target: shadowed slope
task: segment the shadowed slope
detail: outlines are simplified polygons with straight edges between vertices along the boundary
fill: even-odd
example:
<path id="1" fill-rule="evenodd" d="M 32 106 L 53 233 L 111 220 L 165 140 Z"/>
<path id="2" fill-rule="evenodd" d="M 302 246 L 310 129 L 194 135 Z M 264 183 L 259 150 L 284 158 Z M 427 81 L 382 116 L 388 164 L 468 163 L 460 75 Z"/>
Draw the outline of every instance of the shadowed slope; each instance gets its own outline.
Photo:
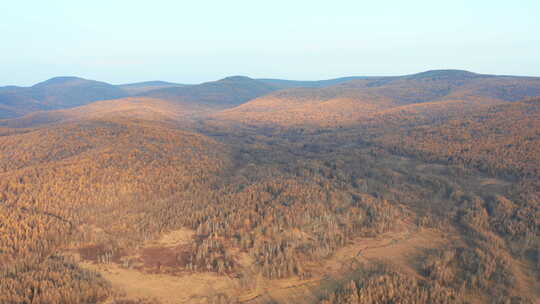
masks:
<path id="1" fill-rule="evenodd" d="M 172 101 L 189 102 L 225 108 L 237 105 L 249 100 L 276 90 L 278 88 L 264 82 L 241 76 L 234 76 L 225 78 L 221 80 L 191 86 L 176 88 L 169 88 L 150 91 L 143 94 L 143 96 L 158 98 Z"/>
<path id="2" fill-rule="evenodd" d="M 127 96 L 122 90 L 108 83 L 90 80 L 74 77 L 57 77 L 35 85 L 31 89 L 32 96 L 44 104 L 49 105 L 54 108 L 66 108 L 83 105 L 97 100 L 112 99 Z"/>
<path id="3" fill-rule="evenodd" d="M 253 124 L 303 125 L 316 125 L 327 126 L 358 123 L 362 119 L 375 113 L 410 104 L 433 103 L 447 101 L 465 101 L 474 107 L 486 104 L 494 104 L 520 100 L 527 97 L 540 96 L 540 78 L 485 75 L 456 70 L 431 71 L 407 76 L 359 79 L 325 88 L 297 88 L 276 92 L 251 101 L 232 109 L 226 110 L 216 115 L 215 118 Z"/>
<path id="4" fill-rule="evenodd" d="M 34 111 L 45 110 L 52 108 L 42 104 L 37 100 L 33 98 L 19 88 L 14 90 L 4 90 L 0 91 L 0 119 L 4 119 L 21 116 Z"/>
<path id="5" fill-rule="evenodd" d="M 174 103 L 159 99 L 144 97 L 129 97 L 121 99 L 99 101 L 86 105 L 69 109 L 49 111 L 40 111 L 32 113 L 22 117 L 5 120 L 0 120 L 0 126 L 15 128 L 24 128 L 40 126 L 55 123 L 60 123 L 96 119 L 122 118 L 127 119 L 141 119 L 149 121 L 174 122 L 186 121 L 193 117 L 212 112 L 212 109 L 201 105 L 187 103 Z"/>
<path id="6" fill-rule="evenodd" d="M 94 101 L 108 99 L 119 98 L 127 96 L 125 92 L 115 86 L 106 83 L 74 77 L 57 77 L 37 84 L 31 87 L 8 87 L 0 91 L 0 118 L 7 118 L 21 116 L 37 110 L 44 110 L 69 108 L 87 104 Z"/>
<path id="7" fill-rule="evenodd" d="M 526 141 L 539 129 L 531 122 L 539 110 L 535 100 L 482 107 L 476 116 L 465 117 L 461 111 L 472 103 L 464 101 L 438 101 L 402 105 L 397 101 L 389 109 L 377 111 L 362 121 L 363 125 L 340 129 L 300 128 L 267 134 L 267 129 L 234 128 L 222 129 L 216 138 L 179 129 L 166 122 L 176 103 L 144 98 L 131 98 L 94 103 L 83 107 L 49 113 L 68 113 L 76 120 L 34 129 L 0 130 L 0 217 L 6 220 L 0 226 L 10 237 L 0 239 L 0 268 L 0 295 L 1 303 L 43 302 L 112 303 L 131 303 L 126 301 L 114 302 L 113 291 L 124 292 L 130 297 L 157 296 L 164 304 L 180 300 L 192 303 L 295 303 L 333 303 L 342 298 L 368 296 L 376 303 L 391 293 L 390 300 L 417 303 L 458 303 L 472 293 L 481 299 L 476 303 L 510 303 L 535 303 L 538 245 L 538 199 L 521 199 L 526 193 L 511 180 L 498 179 L 451 166 L 444 166 L 389 153 L 400 153 L 399 147 L 430 148 L 422 140 L 459 145 L 483 143 L 485 137 L 506 146 L 505 137 Z M 516 151 L 510 148 L 495 157 L 512 161 Z M 473 119 L 469 137 L 454 137 L 470 129 L 459 120 Z M 421 133 L 417 146 L 402 140 Z M 386 268 L 371 268 L 382 259 L 390 263 Z M 102 274 L 84 272 L 78 265 Z M 205 132 L 203 123 L 198 125 L 199 132 Z M 397 141 L 382 141 L 389 135 Z M 169 297 L 162 294 L 174 288 Z M 467 152 L 455 149 L 465 157 Z M 483 153 L 480 162 L 487 163 Z"/>

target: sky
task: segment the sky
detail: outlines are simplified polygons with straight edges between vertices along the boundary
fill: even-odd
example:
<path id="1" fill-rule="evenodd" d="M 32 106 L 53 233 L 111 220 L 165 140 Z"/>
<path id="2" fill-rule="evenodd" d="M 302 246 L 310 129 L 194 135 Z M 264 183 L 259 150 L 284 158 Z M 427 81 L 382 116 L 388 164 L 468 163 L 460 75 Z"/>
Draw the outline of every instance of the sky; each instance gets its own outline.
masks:
<path id="1" fill-rule="evenodd" d="M 152 80 L 161 80 L 185 83 L 196 83 L 214 80 L 233 75 L 244 75 L 255 78 L 279 78 L 305 80 L 326 79 L 347 76 L 404 75 L 435 69 L 463 69 L 480 73 L 540 76 L 540 1 L 536 0 L 400 1 L 378 0 L 331 1 L 303 0 L 244 1 L 228 0 L 167 1 L 107 0 L 80 1 L 66 0 L 23 0 L 19 1 L 0 1 L 0 85 L 30 85 L 55 76 L 77 76 L 116 84 Z"/>

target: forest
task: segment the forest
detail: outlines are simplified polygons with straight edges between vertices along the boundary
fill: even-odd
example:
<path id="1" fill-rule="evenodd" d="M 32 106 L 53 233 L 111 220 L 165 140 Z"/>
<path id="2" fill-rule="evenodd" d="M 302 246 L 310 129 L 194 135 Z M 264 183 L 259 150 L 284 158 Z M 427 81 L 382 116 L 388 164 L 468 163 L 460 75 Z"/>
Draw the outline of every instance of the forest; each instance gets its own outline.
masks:
<path id="1" fill-rule="evenodd" d="M 135 100 L 104 102 L 69 111 L 52 113 L 54 121 L 48 115 L 0 122 L 0 303 L 141 303 L 538 303 L 540 287 L 540 98 L 527 98 L 517 101 L 432 101 L 425 90 L 409 91 L 377 101 L 360 116 L 350 117 L 347 124 L 336 124 L 318 112 L 308 113 L 309 119 L 282 125 L 279 111 L 236 119 L 249 107 L 245 105 L 195 119 L 164 101 L 146 100 L 150 105 Z M 342 107 L 342 99 L 315 87 L 309 100 L 338 98 L 338 102 L 324 105 Z M 346 89 L 354 91 L 365 85 L 358 79 Z M 409 103 L 417 95 L 427 96 L 424 103 Z M 336 122 L 341 120 L 347 111 L 334 111 Z M 290 94 L 281 92 L 271 102 Z M 385 86 L 380 92 L 394 92 Z"/>

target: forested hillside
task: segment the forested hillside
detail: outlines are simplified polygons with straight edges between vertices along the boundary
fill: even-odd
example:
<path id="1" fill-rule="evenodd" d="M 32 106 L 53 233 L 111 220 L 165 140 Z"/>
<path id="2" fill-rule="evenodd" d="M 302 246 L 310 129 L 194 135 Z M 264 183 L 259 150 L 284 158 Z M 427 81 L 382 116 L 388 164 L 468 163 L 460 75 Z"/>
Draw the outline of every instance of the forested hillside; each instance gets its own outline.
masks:
<path id="1" fill-rule="evenodd" d="M 540 96 L 540 78 L 513 77 L 477 74 L 458 70 L 442 70 L 421 73 L 408 76 L 394 77 L 376 77 L 354 80 L 323 88 L 294 88 L 280 91 L 266 95 L 234 108 L 223 111 L 216 115 L 217 118 L 247 124 L 293 126 L 320 126 L 325 127 L 348 126 L 362 123 L 367 117 L 380 112 L 408 105 L 419 105 L 423 103 L 438 103 L 465 102 L 467 107 L 471 107 L 516 101 L 529 97 Z"/>
<path id="2" fill-rule="evenodd" d="M 540 105 L 538 97 L 518 100 L 482 83 L 496 79 L 508 84 L 512 97 L 535 93 L 532 78 L 515 87 L 506 78 L 453 71 L 423 73 L 405 77 L 359 79 L 325 88 L 287 89 L 221 112 L 209 102 L 169 100 L 137 96 L 97 102 L 70 109 L 38 112 L 0 123 L 0 303 L 326 303 L 537 303 L 540 298 Z M 245 91 L 223 100 L 231 107 Z"/>
<path id="3" fill-rule="evenodd" d="M 0 119 L 16 117 L 31 113 L 35 111 L 57 109 L 69 108 L 87 104 L 94 101 L 119 98 L 128 96 L 123 90 L 107 83 L 74 77 L 56 77 L 34 85 L 30 87 L 5 87 L 0 90 Z"/>

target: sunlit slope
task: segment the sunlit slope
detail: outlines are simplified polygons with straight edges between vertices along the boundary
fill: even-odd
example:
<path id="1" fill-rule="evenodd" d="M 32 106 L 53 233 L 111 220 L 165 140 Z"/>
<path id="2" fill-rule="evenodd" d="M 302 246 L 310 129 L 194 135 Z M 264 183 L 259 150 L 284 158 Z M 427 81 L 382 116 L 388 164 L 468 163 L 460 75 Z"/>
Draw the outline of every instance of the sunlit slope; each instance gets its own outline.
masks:
<path id="1" fill-rule="evenodd" d="M 92 244 L 121 244 L 141 242 L 171 225 L 178 225 L 172 220 L 157 221 L 151 213 L 162 214 L 160 202 L 173 194 L 209 182 L 213 176 L 228 165 L 228 148 L 202 135 L 176 130 L 160 123 L 139 120 L 113 119 L 68 123 L 32 130 L 24 130 L 20 133 L 0 135 L 0 215 L 2 219 L 0 231 L 11 236 L 0 240 L 0 277 L 0 303 L 18 303 L 33 300 L 43 303 L 74 301 L 78 303 L 100 303 L 112 294 L 110 287 L 99 275 L 82 270 L 71 260 L 64 257 L 65 249 Z M 54 280 L 54 287 L 47 284 L 48 280 Z"/>
<path id="2" fill-rule="evenodd" d="M 416 153 L 428 160 L 446 161 L 475 167 L 505 176 L 531 177 L 536 178 L 540 176 L 540 99 L 530 99 L 524 101 L 485 107 L 472 111 L 450 112 L 437 116 L 443 119 L 431 119 L 426 114 L 414 124 L 407 126 L 406 122 L 415 120 L 407 113 L 395 113 L 378 117 L 374 124 L 373 132 L 379 133 L 376 141 L 391 146 L 402 153 Z M 392 124 L 395 128 L 401 128 L 401 132 L 392 132 Z M 378 124 L 380 129 L 376 132 Z"/>
<path id="3" fill-rule="evenodd" d="M 398 107 L 414 104 L 446 102 L 461 102 L 466 107 L 472 107 L 520 100 L 527 97 L 540 96 L 540 78 L 513 77 L 476 74 L 464 71 L 443 70 L 441 71 L 431 71 L 408 76 L 371 78 L 354 80 L 326 88 L 295 88 L 269 94 L 215 115 L 216 118 L 250 124 L 281 125 L 289 126 L 302 125 L 327 126 L 351 125 L 359 123 L 368 116 Z"/>
<path id="4" fill-rule="evenodd" d="M 159 99 L 144 97 L 130 97 L 121 99 L 99 101 L 83 106 L 69 109 L 49 111 L 43 111 L 35 112 L 19 118 L 4 120 L 0 120 L 0 126 L 16 128 L 34 127 L 53 123 L 70 122 L 95 119 L 111 119 L 116 118 L 149 120 L 150 121 L 175 122 L 184 121 L 193 116 L 205 114 L 216 111 L 207 106 L 190 103 L 174 103 Z"/>
<path id="5" fill-rule="evenodd" d="M 4 240 L 1 258 L 11 262 L 0 266 L 1 273 L 13 273 L 17 279 L 9 290 L 0 285 L 3 297 L 33 297 L 26 287 L 41 285 L 40 281 L 54 274 L 54 261 L 63 261 L 61 254 L 77 253 L 86 263 L 111 264 L 136 265 L 135 271 L 143 277 L 158 270 L 176 276 L 192 273 L 211 273 L 222 276 L 230 274 L 238 287 L 240 275 L 248 282 L 257 276 L 270 280 L 297 276 L 308 279 L 313 268 L 307 261 L 326 260 L 331 253 L 346 245 L 347 241 L 362 234 L 384 232 L 391 228 L 389 223 L 400 212 L 386 201 L 352 188 L 345 191 L 319 174 L 300 177 L 285 170 L 284 165 L 267 163 L 257 167 L 250 164 L 249 155 L 233 154 L 233 148 L 200 134 L 176 130 L 171 125 L 150 121 L 133 121 L 109 119 L 60 124 L 0 137 L 0 190 L 2 205 L 21 212 L 20 222 L 36 220 L 25 215 L 27 211 L 52 220 L 48 228 L 27 228 L 31 235 Z M 152 259 L 152 251 L 144 251 L 145 241 L 159 239 L 163 233 L 186 228 L 191 236 L 187 245 L 170 248 L 158 247 L 160 259 Z M 91 281 L 78 287 L 76 294 L 92 296 L 96 284 L 100 284 L 100 277 L 83 276 Z M 61 288 L 49 288 L 46 293 L 54 299 L 66 297 Z M 65 279 L 68 285 L 80 282 L 76 275 Z M 300 159 L 295 161 L 298 173 L 305 167 Z M 347 210 L 356 216 L 341 217 L 342 210 Z M 41 249 L 37 253 L 27 245 L 35 244 Z M 72 262 L 66 262 L 66 267 L 77 269 Z M 104 288 L 99 294 L 106 295 L 111 289 Z M 315 168 L 320 165 L 317 160 L 309 165 Z M 350 198 L 358 194 L 358 203 Z M 32 265 L 19 271 L 21 265 Z M 51 239 L 47 231 L 55 232 Z M 261 159 L 270 160 L 263 154 Z M 44 258 L 36 260 L 38 254 Z M 242 289 L 230 290 L 236 293 Z"/>
<path id="6" fill-rule="evenodd" d="M 443 81 L 457 87 L 491 77 L 455 72 L 432 72 L 401 81 L 396 91 L 375 92 L 371 78 L 327 88 L 285 90 L 258 99 L 270 110 L 290 99 L 315 113 L 308 126 L 300 108 L 287 108 L 300 123 L 279 122 L 287 128 L 259 128 L 276 122 L 253 123 L 251 112 L 242 116 L 249 126 L 219 116 L 243 107 L 251 109 L 250 103 L 205 119 L 222 106 L 195 107 L 196 103 L 136 97 L 102 101 L 67 110 L 42 112 L 19 119 L 3 121 L 0 130 L 0 233 L 10 236 L 0 239 L 0 303 L 149 303 L 138 298 L 155 298 L 162 304 L 182 302 L 225 303 L 347 303 L 363 297 L 376 304 L 383 301 L 417 303 L 534 303 L 538 301 L 540 192 L 539 175 L 539 104 L 537 98 L 516 101 L 509 97 L 460 98 L 438 92 Z M 400 88 L 406 80 L 418 83 L 413 94 Z M 323 113 L 337 107 L 344 108 L 333 116 Z M 195 118 L 192 123 L 180 126 L 179 122 Z M 114 301 L 123 297 L 133 301 Z"/>
<path id="7" fill-rule="evenodd" d="M 442 123 L 440 116 L 414 109 L 429 103 L 393 108 L 364 128 L 329 128 L 326 133 L 308 129 L 267 135 L 263 132 L 250 134 L 241 129 L 222 130 L 218 141 L 205 135 L 176 129 L 175 125 L 161 121 L 118 117 L 79 120 L 31 129 L 1 130 L 0 143 L 0 214 L 8 224 L 0 227 L 14 237 L 0 240 L 0 258 L 10 263 L 0 264 L 0 274 L 10 278 L 10 286 L 0 284 L 0 300 L 37 298 L 64 299 L 77 296 L 82 303 L 101 303 L 123 294 L 134 300 L 140 297 L 157 297 L 162 303 L 203 298 L 208 302 L 217 297 L 226 303 L 242 302 L 315 303 L 354 294 L 354 290 L 337 288 L 346 280 L 355 280 L 360 293 L 382 298 L 390 288 L 414 302 L 456 303 L 471 296 L 480 297 L 478 303 L 489 303 L 488 297 L 495 294 L 498 299 L 535 299 L 535 281 L 528 279 L 537 271 L 528 258 L 528 252 L 537 253 L 533 238 L 538 210 L 533 199 L 523 200 L 520 195 L 534 195 L 534 189 L 515 188 L 511 181 L 488 177 L 477 172 L 429 163 L 400 155 L 398 150 L 376 140 L 397 132 L 406 135 L 411 121 L 401 120 L 411 114 L 417 122 Z M 58 271 L 66 274 L 58 285 L 43 287 L 34 295 L 32 289 L 57 276 Z M 509 248 L 521 248 L 525 254 L 510 255 Z M 171 298 L 162 294 L 167 288 L 174 288 Z M 386 283 L 384 287 L 373 283 L 381 280 Z M 452 276 L 443 276 L 439 273 L 456 273 Z"/>
<path id="8" fill-rule="evenodd" d="M 187 102 L 220 107 L 225 108 L 241 104 L 249 100 L 272 92 L 278 89 L 276 86 L 257 80 L 241 76 L 232 76 L 216 81 L 203 83 L 198 85 L 194 85 L 182 87 L 164 88 L 143 93 L 142 96 L 157 98 L 177 102 Z"/>
<path id="9" fill-rule="evenodd" d="M 83 160 L 88 157 L 93 158 L 99 155 L 110 157 L 114 155 L 123 163 L 128 167 L 129 159 L 122 159 L 123 156 L 127 156 L 134 151 L 139 151 L 151 159 L 167 161 L 169 157 L 182 158 L 182 154 L 175 155 L 176 151 L 198 151 L 198 149 L 206 149 L 213 141 L 202 135 L 177 130 L 166 124 L 146 120 L 114 118 L 110 119 L 85 120 L 80 122 L 64 123 L 56 125 L 34 129 L 24 129 L 17 133 L 13 133 L 0 136 L 1 145 L 0 166 L 3 172 L 24 168 L 35 165 L 44 165 L 70 159 L 76 164 L 77 159 Z M 208 148 L 212 150 L 220 150 L 215 148 Z"/>

